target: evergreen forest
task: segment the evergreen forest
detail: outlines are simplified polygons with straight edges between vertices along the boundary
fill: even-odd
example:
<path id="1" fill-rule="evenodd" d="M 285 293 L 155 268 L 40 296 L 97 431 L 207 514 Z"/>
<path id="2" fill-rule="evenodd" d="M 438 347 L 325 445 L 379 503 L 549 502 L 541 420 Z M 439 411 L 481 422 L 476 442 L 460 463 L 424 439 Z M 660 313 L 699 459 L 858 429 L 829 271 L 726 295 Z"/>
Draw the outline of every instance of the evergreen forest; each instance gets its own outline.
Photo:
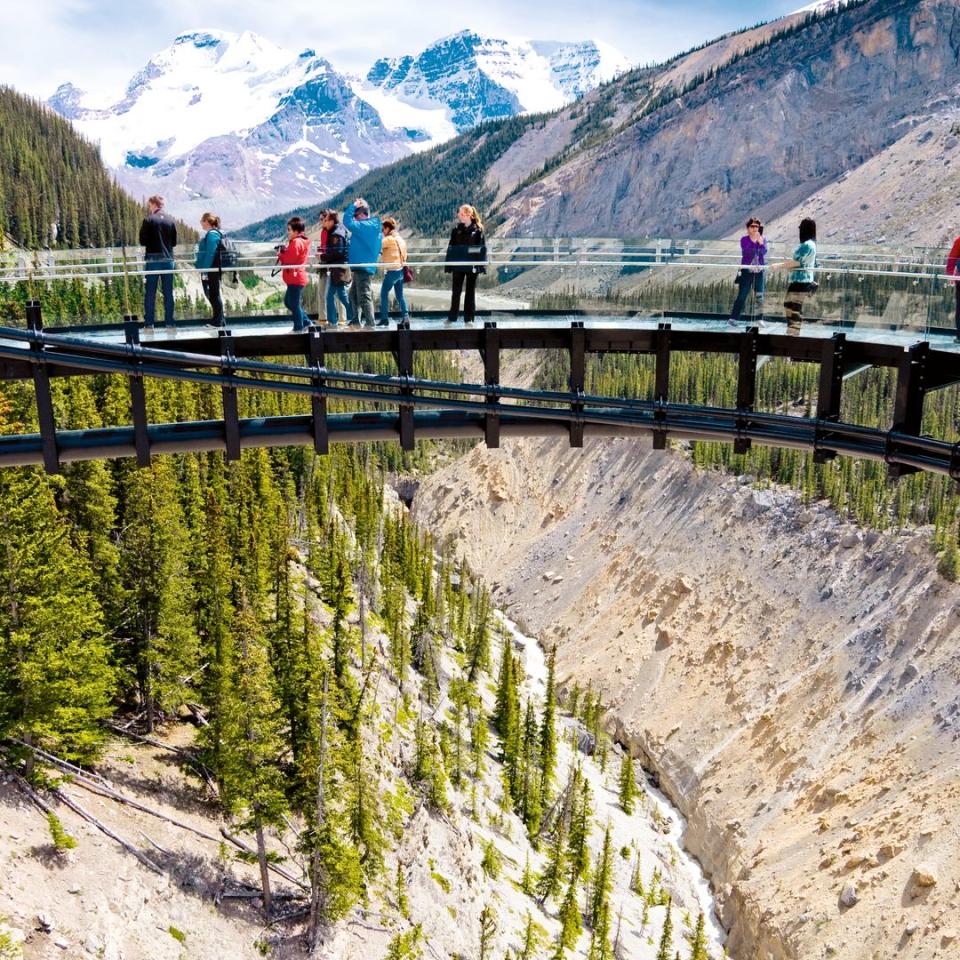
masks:
<path id="1" fill-rule="evenodd" d="M 42 105 L 8 87 L 0 86 L 0 251 L 9 242 L 28 249 L 105 247 L 124 244 L 136 245 L 144 208 L 119 187 L 104 165 L 98 147 L 81 137 L 68 121 Z M 183 226 L 185 240 L 196 239 L 196 232 Z"/>

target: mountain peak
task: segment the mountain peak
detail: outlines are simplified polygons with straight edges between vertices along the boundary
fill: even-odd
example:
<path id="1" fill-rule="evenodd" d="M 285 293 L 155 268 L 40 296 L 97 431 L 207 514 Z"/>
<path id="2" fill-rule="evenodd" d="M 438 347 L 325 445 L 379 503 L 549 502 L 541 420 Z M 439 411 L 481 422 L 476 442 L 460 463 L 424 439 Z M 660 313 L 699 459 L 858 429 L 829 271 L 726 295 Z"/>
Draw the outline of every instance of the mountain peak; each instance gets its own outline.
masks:
<path id="1" fill-rule="evenodd" d="M 199 31 L 197 32 L 190 32 L 178 35 L 173 42 L 174 46 L 190 44 L 198 49 L 213 47 L 218 46 L 223 40 L 222 35 L 218 35 L 210 31 Z"/>

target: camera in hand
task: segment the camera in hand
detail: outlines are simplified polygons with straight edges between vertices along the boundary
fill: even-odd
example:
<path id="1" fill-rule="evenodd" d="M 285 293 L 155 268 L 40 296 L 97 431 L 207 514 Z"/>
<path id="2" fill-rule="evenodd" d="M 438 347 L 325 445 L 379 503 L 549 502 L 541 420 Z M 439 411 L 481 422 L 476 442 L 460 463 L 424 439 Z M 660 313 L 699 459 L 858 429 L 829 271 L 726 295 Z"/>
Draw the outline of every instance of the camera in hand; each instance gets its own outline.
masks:
<path id="1" fill-rule="evenodd" d="M 284 252 L 287 248 L 287 243 L 281 243 L 274 246 L 273 248 L 275 252 L 280 253 Z"/>

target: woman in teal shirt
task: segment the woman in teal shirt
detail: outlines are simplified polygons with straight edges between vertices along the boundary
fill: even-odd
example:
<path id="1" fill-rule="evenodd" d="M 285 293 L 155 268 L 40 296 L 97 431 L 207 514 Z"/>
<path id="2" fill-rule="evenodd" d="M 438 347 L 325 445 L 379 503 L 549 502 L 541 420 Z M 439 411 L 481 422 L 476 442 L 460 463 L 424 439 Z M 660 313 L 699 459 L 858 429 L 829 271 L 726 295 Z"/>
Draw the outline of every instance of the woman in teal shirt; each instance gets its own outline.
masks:
<path id="1" fill-rule="evenodd" d="M 201 278 L 204 293 L 212 307 L 213 315 L 209 326 L 225 327 L 223 303 L 221 293 L 220 244 L 222 237 L 220 216 L 207 212 L 202 215 L 201 226 L 206 232 L 198 243 L 195 263 L 195 267 L 202 271 Z"/>
<path id="2" fill-rule="evenodd" d="M 794 251 L 792 259 L 774 265 L 771 269 L 791 269 L 784 308 L 789 334 L 795 335 L 799 334 L 802 318 L 801 314 L 803 303 L 809 295 L 816 291 L 818 285 L 814 278 L 817 251 L 816 244 L 816 222 L 810 218 L 806 218 L 801 221 L 799 228 L 800 245 Z"/>

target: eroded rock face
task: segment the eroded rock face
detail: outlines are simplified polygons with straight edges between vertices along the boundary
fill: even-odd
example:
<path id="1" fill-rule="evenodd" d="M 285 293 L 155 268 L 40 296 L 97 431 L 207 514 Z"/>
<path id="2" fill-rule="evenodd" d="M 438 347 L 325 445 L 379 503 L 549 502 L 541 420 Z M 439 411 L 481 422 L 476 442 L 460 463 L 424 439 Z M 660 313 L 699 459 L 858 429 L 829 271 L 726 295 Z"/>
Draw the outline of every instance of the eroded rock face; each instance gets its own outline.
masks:
<path id="1" fill-rule="evenodd" d="M 937 576 L 928 530 L 890 536 L 869 533 L 850 544 L 847 527 L 827 507 L 804 507 L 791 492 L 754 489 L 746 479 L 701 472 L 676 455 L 650 452 L 648 441 L 589 441 L 582 452 L 553 441 L 506 441 L 501 450 L 476 449 L 423 484 L 413 505 L 417 518 L 443 536 L 451 536 L 525 630 L 557 645 L 560 681 L 591 681 L 605 691 L 611 731 L 651 768 L 688 819 L 686 843 L 711 876 L 730 935 L 729 952 L 739 960 L 801 960 L 828 955 L 849 960 L 932 957 L 956 936 L 960 866 L 950 853 L 960 842 L 960 724 L 955 706 L 960 690 L 960 589 Z M 841 901 L 849 886 L 857 903 Z M 905 936 L 908 927 L 930 935 Z"/>
<path id="2" fill-rule="evenodd" d="M 721 66 L 714 77 L 652 111 L 642 111 L 599 148 L 580 154 L 511 198 L 502 208 L 503 234 L 533 236 L 618 234 L 617 225 L 629 223 L 635 235 L 721 236 L 740 227 L 746 210 L 774 219 L 908 137 L 914 126 L 939 116 L 945 123 L 931 134 L 941 143 L 957 101 L 955 79 L 960 60 L 960 11 L 952 0 L 873 0 L 756 49 L 732 63 Z M 879 215 L 870 214 L 871 225 L 879 226 L 891 206 L 905 210 L 910 204 L 886 196 Z M 910 176 L 904 176 L 901 187 L 910 191 Z M 917 149 L 911 136 L 904 150 Z M 842 224 L 825 226 L 827 235 Z"/>

